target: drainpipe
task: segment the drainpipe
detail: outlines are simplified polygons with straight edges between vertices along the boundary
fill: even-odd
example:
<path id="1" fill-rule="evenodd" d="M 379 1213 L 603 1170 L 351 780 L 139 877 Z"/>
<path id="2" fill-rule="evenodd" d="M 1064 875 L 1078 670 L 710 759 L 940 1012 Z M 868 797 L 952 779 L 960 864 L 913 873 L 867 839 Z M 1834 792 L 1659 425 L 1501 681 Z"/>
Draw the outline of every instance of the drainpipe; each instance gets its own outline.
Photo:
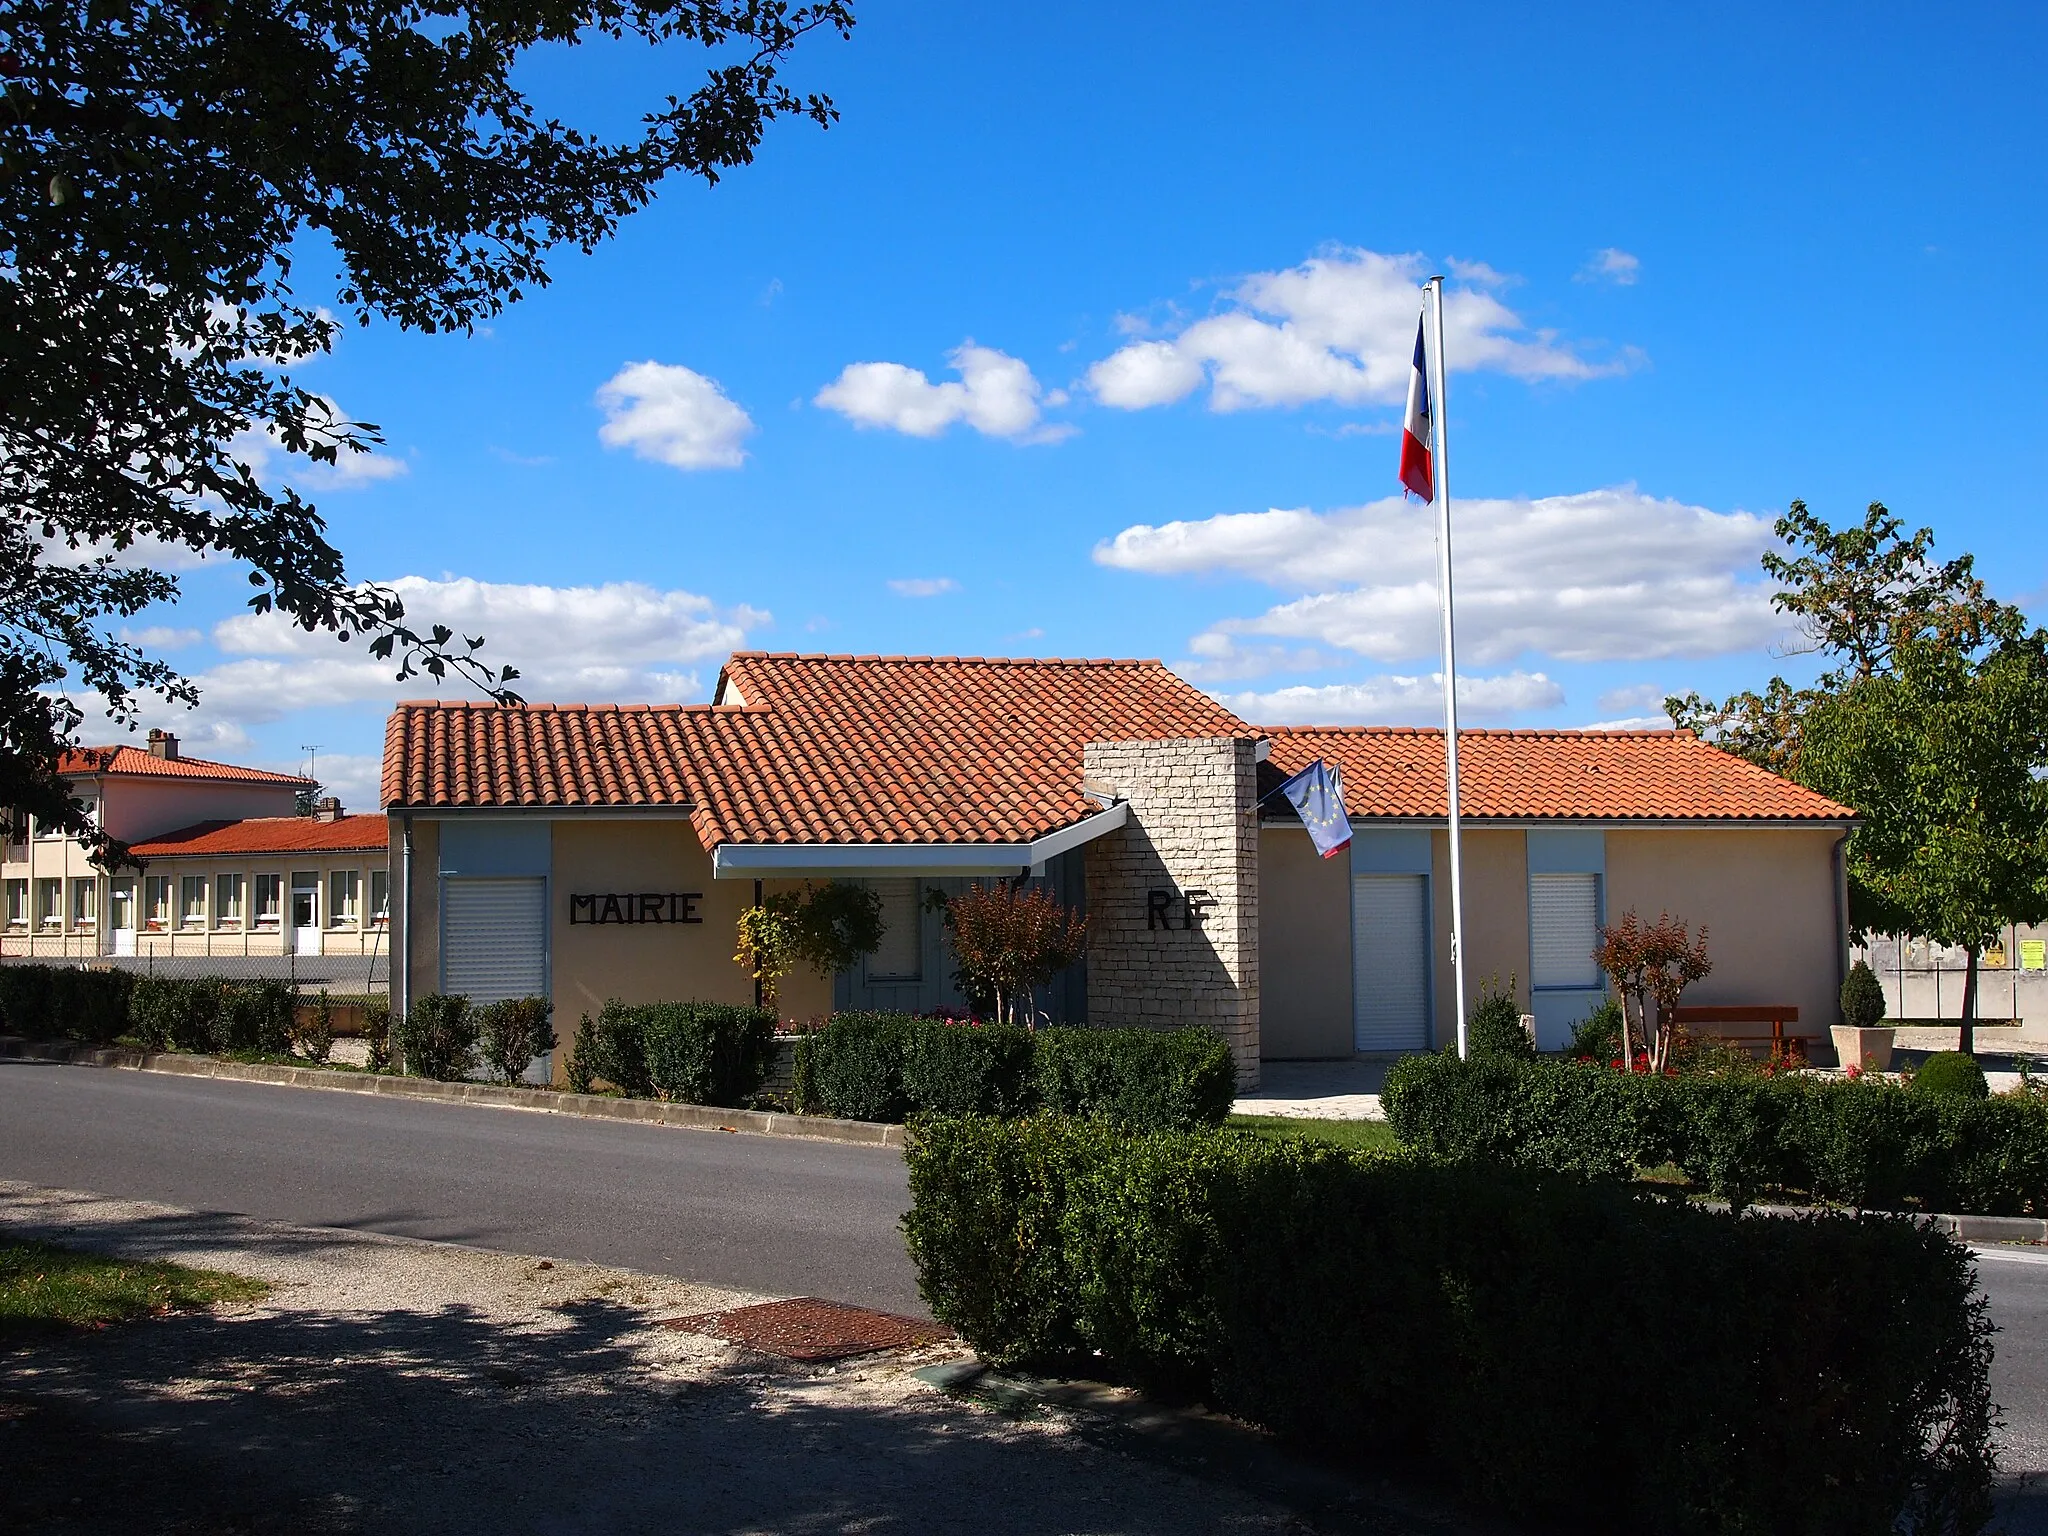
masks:
<path id="1" fill-rule="evenodd" d="M 414 851 L 412 815 L 406 813 L 402 817 L 401 868 L 401 906 L 402 952 L 398 959 L 398 999 L 394 1014 L 402 1018 L 408 1013 L 411 999 L 411 975 L 414 940 L 413 865 Z"/>
<path id="2" fill-rule="evenodd" d="M 753 980 L 753 1006 L 758 1010 L 764 1006 L 765 987 L 758 970 L 759 957 L 756 956 L 757 970 Z M 763 903 L 763 881 L 757 878 L 753 883 L 753 907 L 759 909 Z"/>
<path id="3" fill-rule="evenodd" d="M 1838 1000 L 1848 977 L 1848 948 L 1846 870 L 1845 851 L 1850 832 L 1844 831 L 1831 849 L 1831 864 L 1836 940 L 1837 979 L 1836 996 Z M 1903 975 L 1901 981 L 1900 1009 L 1904 1006 Z"/>

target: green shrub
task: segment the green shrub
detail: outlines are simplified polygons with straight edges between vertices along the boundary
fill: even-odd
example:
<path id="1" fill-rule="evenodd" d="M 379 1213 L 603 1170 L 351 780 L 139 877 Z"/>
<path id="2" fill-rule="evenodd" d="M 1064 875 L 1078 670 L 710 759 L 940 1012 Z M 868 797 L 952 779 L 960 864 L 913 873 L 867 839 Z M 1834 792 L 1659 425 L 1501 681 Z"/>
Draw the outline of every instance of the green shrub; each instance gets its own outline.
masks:
<path id="1" fill-rule="evenodd" d="M 1031 1101 L 1033 1037 L 1030 1031 L 1012 1025 L 993 1023 L 974 1024 L 921 1019 L 908 1035 L 902 1073 L 904 1092 L 914 1113 L 1017 1115 L 1027 1112 Z"/>
<path id="2" fill-rule="evenodd" d="M 415 998 L 404 1018 L 393 1021 L 393 1041 L 405 1074 L 443 1081 L 457 1081 L 467 1078 L 477 1065 L 478 1021 L 465 995 L 432 993 Z"/>
<path id="3" fill-rule="evenodd" d="M 1844 1024 L 1852 1027 L 1865 1028 L 1877 1027 L 1885 1015 L 1886 1005 L 1881 982 L 1867 962 L 1859 959 L 1848 973 L 1840 992 L 1840 1005 Z"/>
<path id="4" fill-rule="evenodd" d="M 1982 1099 L 1989 1097 L 1988 1084 L 1981 1067 L 1974 1056 L 1960 1051 L 1943 1051 L 1929 1056 L 1912 1078 L 1910 1086 L 1915 1093 L 1957 1096 Z"/>
<path id="5" fill-rule="evenodd" d="M 1575 1179 L 1369 1158 L 1306 1141 L 1120 1132 L 1097 1121 L 937 1119 L 922 1123 L 907 1152 L 913 1203 L 904 1228 L 927 1304 L 993 1362 L 1067 1365 L 1100 1352 L 1096 1369 L 1203 1389 L 1220 1408 L 1377 1473 L 1394 1467 L 1437 1477 L 1476 1501 L 1565 1528 L 1714 1533 L 1965 1532 L 1989 1517 L 1990 1333 L 1966 1249 L 1931 1229 L 1880 1217 L 1742 1218 Z M 1702 1319 L 1783 1317 L 1791 1307 L 1797 1327 L 1719 1328 Z M 1785 1456 L 1784 1445 L 1827 1446 L 1827 1455 Z"/>
<path id="6" fill-rule="evenodd" d="M 479 1052 L 484 1063 L 495 1078 L 507 1082 L 518 1082 L 536 1057 L 554 1049 L 558 1043 L 548 1024 L 553 1006 L 547 997 L 530 996 L 493 1001 L 475 1010 Z"/>
<path id="7" fill-rule="evenodd" d="M 646 1063 L 652 1090 L 664 1099 L 739 1108 L 763 1083 L 771 1063 L 775 1014 L 771 1009 L 691 1002 L 648 1005 L 635 1010 L 641 1019 Z"/>
<path id="8" fill-rule="evenodd" d="M 1671 1078 L 1636 1077 L 1574 1060 L 1480 1057 L 1464 1062 L 1446 1052 L 1404 1057 L 1390 1069 L 1381 1095 L 1384 1112 L 1403 1145 L 1434 1160 L 1513 1166 L 1622 1178 L 1667 1160 L 1677 1121 Z"/>
<path id="9" fill-rule="evenodd" d="M 331 1055 L 334 1039 L 332 999 L 323 990 L 312 1005 L 305 1007 L 303 1019 L 295 1009 L 291 1045 L 294 1052 L 317 1064 L 325 1064 Z"/>
<path id="10" fill-rule="evenodd" d="M 379 1074 L 390 1070 L 392 1058 L 391 1045 L 391 1013 L 388 999 L 376 998 L 364 1003 L 362 1034 L 366 1048 L 366 1070 Z"/>
<path id="11" fill-rule="evenodd" d="M 596 1075 L 593 1058 L 597 1050 L 595 1025 L 590 1015 L 584 1012 L 580 1018 L 572 1042 L 571 1049 L 564 1062 L 564 1075 L 571 1091 L 580 1094 L 589 1094 L 594 1091 Z"/>
<path id="12" fill-rule="evenodd" d="M 1584 1058 L 1603 1064 L 1616 1060 L 1620 1057 L 1623 1016 L 1621 1003 L 1613 997 L 1605 997 L 1574 1028 L 1568 1052 L 1573 1058 Z"/>
<path id="13" fill-rule="evenodd" d="M 1035 1032 L 1033 1081 L 1037 1102 L 1046 1110 L 1065 1115 L 1105 1118 L 1134 1129 L 1188 1129 L 1221 1126 L 1236 1096 L 1236 1065 L 1228 1043 L 1212 1031 L 1198 1027 L 1170 1030 L 1055 1027 Z"/>
<path id="14" fill-rule="evenodd" d="M 136 978 L 129 1003 L 129 1027 L 146 1048 L 209 1054 L 285 1055 L 290 1052 L 298 999 L 288 984 L 278 980 L 234 981 L 216 976 L 173 978 L 147 975 Z"/>
<path id="15" fill-rule="evenodd" d="M 127 1029 L 133 973 L 119 970 L 89 970 L 79 966 L 0 963 L 0 1031 L 34 1039 L 69 1038 L 95 1044 L 109 1044 Z"/>
<path id="16" fill-rule="evenodd" d="M 1627 1179 L 1637 1171 L 1673 1162 L 1689 1180 L 1740 1207 L 1767 1195 L 1806 1196 L 1872 1208 L 2008 1215 L 2048 1215 L 2048 1099 L 2021 1095 L 1988 1099 L 1910 1091 L 1879 1081 L 1747 1072 L 1716 1076 L 1650 1076 L 1564 1061 L 1459 1060 L 1448 1054 L 1405 1058 L 1390 1071 L 1381 1102 L 1403 1147 L 1433 1161 Z"/>
<path id="17" fill-rule="evenodd" d="M 289 1054 L 297 1003 L 296 993 L 287 983 L 278 980 L 230 981 L 212 980 L 217 1000 L 212 1032 L 212 1049 L 219 1053 L 249 1053 L 267 1055 Z"/>
<path id="18" fill-rule="evenodd" d="M 823 1028 L 800 1036 L 796 1046 L 796 1107 L 801 1112 L 853 1119 L 896 1123 L 905 1120 L 912 1106 L 903 1078 L 913 1036 L 922 1021 L 909 1014 L 849 1011 L 832 1015 Z"/>
<path id="19" fill-rule="evenodd" d="M 586 1082 L 592 1086 L 602 1084 L 630 1097 L 652 1097 L 653 1085 L 647 1061 L 646 1037 L 642 1019 L 634 1008 L 615 998 L 606 1002 L 591 1025 L 587 1042 L 578 1028 L 577 1053 Z"/>
<path id="20" fill-rule="evenodd" d="M 1535 1044 L 1522 1026 L 1520 1006 L 1515 993 L 1515 982 L 1512 976 L 1505 990 L 1498 989 L 1497 979 L 1482 985 L 1480 997 L 1472 1008 L 1468 1022 L 1467 1043 L 1469 1053 L 1474 1056 L 1486 1055 L 1528 1059 L 1535 1055 Z"/>

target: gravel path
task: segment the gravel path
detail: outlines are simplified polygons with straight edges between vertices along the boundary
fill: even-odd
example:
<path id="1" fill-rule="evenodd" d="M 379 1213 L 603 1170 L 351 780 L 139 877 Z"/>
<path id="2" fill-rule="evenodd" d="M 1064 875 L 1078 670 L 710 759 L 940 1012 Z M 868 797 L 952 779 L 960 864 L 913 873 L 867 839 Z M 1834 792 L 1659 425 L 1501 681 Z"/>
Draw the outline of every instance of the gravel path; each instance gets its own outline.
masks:
<path id="1" fill-rule="evenodd" d="M 125 1533 L 553 1532 L 924 1532 L 1453 1531 L 1473 1528 L 1352 1491 L 1334 1499 L 1311 1477 L 1293 1498 L 1237 1468 L 1176 1466 L 1083 1416 L 1055 1410 L 1014 1418 L 935 1391 L 909 1371 L 963 1353 L 949 1345 L 821 1367 L 789 1364 L 650 1322 L 764 1298 L 650 1275 L 368 1234 L 296 1227 L 0 1181 L 0 1231 L 130 1256 L 167 1258 L 262 1277 L 276 1288 L 266 1303 L 34 1340 L 0 1359 L 0 1530 Z"/>

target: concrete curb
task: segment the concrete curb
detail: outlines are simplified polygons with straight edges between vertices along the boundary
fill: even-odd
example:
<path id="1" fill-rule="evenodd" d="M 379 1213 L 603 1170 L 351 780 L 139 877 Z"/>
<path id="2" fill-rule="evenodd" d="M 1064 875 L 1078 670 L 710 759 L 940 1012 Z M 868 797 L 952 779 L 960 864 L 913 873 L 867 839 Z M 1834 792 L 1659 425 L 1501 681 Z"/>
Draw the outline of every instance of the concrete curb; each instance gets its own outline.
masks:
<path id="1" fill-rule="evenodd" d="M 208 1056 L 0 1037 L 0 1059 L 50 1062 L 477 1105 L 704 1130 L 720 1130 L 899 1148 L 905 1144 L 904 1126 L 639 1099 L 625 1099 L 468 1082 L 446 1082 L 317 1068 L 229 1062 Z"/>

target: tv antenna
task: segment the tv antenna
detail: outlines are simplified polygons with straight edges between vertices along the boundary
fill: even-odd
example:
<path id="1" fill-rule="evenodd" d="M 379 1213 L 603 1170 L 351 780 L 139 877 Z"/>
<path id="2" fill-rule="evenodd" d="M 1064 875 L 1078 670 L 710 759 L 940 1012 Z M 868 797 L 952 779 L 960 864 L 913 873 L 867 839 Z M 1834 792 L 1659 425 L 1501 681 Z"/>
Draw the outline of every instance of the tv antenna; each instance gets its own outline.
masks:
<path id="1" fill-rule="evenodd" d="M 313 780 L 317 783 L 317 754 L 323 744 L 300 744 L 300 750 L 308 755 L 306 777 Z"/>

